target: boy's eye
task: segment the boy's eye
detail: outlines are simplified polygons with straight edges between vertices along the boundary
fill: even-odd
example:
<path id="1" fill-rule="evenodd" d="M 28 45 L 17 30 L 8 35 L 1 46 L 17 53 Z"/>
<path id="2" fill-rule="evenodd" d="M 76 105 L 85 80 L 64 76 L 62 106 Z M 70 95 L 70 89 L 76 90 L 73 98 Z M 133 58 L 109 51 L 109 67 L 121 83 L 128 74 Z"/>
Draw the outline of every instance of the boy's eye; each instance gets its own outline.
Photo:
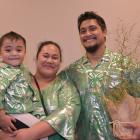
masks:
<path id="1" fill-rule="evenodd" d="M 23 50 L 19 49 L 18 48 L 17 52 L 21 52 Z"/>
<path id="2" fill-rule="evenodd" d="M 8 49 L 5 49 L 6 52 L 10 52 L 12 50 Z"/>

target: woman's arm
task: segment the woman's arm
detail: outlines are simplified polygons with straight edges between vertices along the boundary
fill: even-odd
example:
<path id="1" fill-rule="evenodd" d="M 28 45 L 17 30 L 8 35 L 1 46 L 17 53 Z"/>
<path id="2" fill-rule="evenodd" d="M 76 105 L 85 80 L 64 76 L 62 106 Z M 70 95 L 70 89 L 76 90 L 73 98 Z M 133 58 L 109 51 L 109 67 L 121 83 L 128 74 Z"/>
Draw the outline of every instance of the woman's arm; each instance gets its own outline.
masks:
<path id="1" fill-rule="evenodd" d="M 80 109 L 80 102 L 79 97 L 77 93 L 77 91 L 71 82 L 65 81 L 67 79 L 62 80 L 56 82 L 52 91 L 47 93 L 45 97 L 44 96 L 44 101 L 48 101 L 51 104 L 49 109 L 51 110 L 45 120 L 38 123 L 34 125 L 30 128 L 19 130 L 17 131 L 16 136 L 14 140 L 28 140 L 26 139 L 34 140 L 38 140 L 38 139 L 50 136 L 53 134 L 57 133 L 66 139 L 70 140 L 74 140 L 76 123 L 79 115 Z M 57 106 L 57 108 L 56 109 L 50 108 L 53 106 Z"/>
<path id="2" fill-rule="evenodd" d="M 23 129 L 16 131 L 14 138 L 14 140 L 29 140 L 27 139 L 32 140 L 37 140 L 42 138 L 47 137 L 57 132 L 48 124 L 48 123 L 44 121 L 41 121 L 39 122 L 31 127 L 32 128 Z"/>
<path id="3" fill-rule="evenodd" d="M 57 99 L 58 103 L 56 103 L 56 105 L 58 104 L 58 108 L 53 111 L 52 112 L 46 119 L 46 120 L 57 132 L 60 135 L 66 139 L 70 140 L 74 140 L 75 138 L 75 133 L 76 123 L 79 116 L 80 111 L 80 107 L 81 107 L 78 93 L 72 82 L 68 80 L 65 74 L 60 78 L 60 82 L 58 79 L 58 84 L 55 86 L 57 90 L 50 94 L 52 94 L 52 95 L 50 99 L 50 104 L 51 102 L 53 107 L 52 97 L 54 97 Z M 56 93 L 57 91 L 57 96 L 55 97 Z M 46 100 L 49 100 L 47 97 Z"/>

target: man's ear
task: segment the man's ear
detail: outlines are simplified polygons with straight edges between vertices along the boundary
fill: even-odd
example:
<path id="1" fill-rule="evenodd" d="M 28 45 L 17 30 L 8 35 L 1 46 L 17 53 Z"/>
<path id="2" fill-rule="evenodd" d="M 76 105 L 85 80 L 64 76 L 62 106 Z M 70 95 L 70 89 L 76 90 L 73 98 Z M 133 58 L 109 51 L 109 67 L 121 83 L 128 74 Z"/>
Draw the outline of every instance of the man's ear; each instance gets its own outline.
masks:
<path id="1" fill-rule="evenodd" d="M 106 36 L 107 34 L 107 29 L 103 29 L 105 30 L 103 31 Z"/>
<path id="2" fill-rule="evenodd" d="M 107 29 L 106 29 L 103 31 L 105 40 L 106 42 L 107 30 Z"/>

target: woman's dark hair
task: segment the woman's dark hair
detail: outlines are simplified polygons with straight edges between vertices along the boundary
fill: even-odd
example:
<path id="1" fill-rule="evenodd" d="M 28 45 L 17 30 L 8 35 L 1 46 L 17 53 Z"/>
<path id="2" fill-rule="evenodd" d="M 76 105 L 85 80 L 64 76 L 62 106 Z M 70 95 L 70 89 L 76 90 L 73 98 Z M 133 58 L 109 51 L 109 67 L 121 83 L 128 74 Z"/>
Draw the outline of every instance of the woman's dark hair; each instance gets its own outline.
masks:
<path id="1" fill-rule="evenodd" d="M 62 51 L 60 47 L 56 42 L 50 41 L 44 41 L 43 43 L 42 41 L 38 47 L 37 53 L 36 56 L 37 59 L 40 52 L 44 46 L 52 44 L 53 45 L 57 47 L 60 53 L 60 59 L 62 62 Z"/>
<path id="2" fill-rule="evenodd" d="M 104 31 L 107 29 L 106 24 L 103 18 L 95 13 L 96 12 L 90 11 L 86 11 L 88 12 L 85 12 L 78 17 L 78 29 L 80 33 L 80 27 L 83 21 L 91 19 L 95 19 L 101 28 L 103 32 Z"/>
<path id="3" fill-rule="evenodd" d="M 1 35 L 0 42 L 0 49 L 2 45 L 4 40 L 6 39 L 15 40 L 22 40 L 25 46 L 26 49 L 26 41 L 24 37 L 17 33 L 12 31 L 11 31 L 7 33 L 2 36 Z"/>

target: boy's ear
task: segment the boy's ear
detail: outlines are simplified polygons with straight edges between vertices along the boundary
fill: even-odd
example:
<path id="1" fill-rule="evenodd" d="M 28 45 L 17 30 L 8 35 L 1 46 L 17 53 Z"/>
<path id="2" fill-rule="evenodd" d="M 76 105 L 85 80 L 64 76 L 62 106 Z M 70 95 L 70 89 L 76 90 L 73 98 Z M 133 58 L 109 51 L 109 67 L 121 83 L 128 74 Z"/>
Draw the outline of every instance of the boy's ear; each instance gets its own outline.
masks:
<path id="1" fill-rule="evenodd" d="M 1 53 L 1 47 L 0 49 L 0 62 L 4 61 L 3 60 Z"/>
<path id="2" fill-rule="evenodd" d="M 0 67 L 4 67 L 5 66 L 5 62 L 4 64 L 3 61 L 1 54 L 0 55 Z"/>

